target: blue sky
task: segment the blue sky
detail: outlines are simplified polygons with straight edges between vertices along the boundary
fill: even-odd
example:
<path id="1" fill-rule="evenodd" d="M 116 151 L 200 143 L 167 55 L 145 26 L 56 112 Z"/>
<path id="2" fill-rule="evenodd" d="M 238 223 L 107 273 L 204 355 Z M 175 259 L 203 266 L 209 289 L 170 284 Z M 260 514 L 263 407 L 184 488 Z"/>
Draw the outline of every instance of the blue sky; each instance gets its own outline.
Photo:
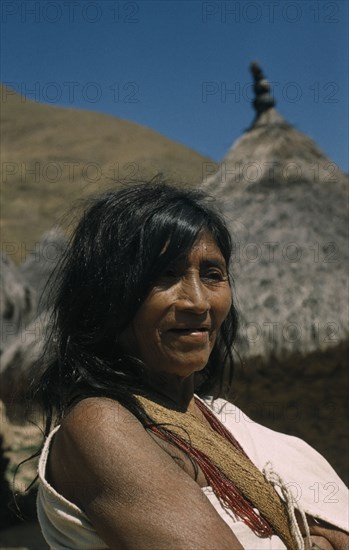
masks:
<path id="1" fill-rule="evenodd" d="M 1 0 L 2 39 L 1 80 L 33 99 L 47 103 L 102 112 L 143 124 L 216 160 L 221 160 L 232 143 L 252 122 L 250 61 L 258 60 L 272 84 L 279 111 L 290 122 L 313 138 L 327 155 L 344 169 L 348 171 L 348 2 L 344 0 L 333 1 L 311 0 L 296 1 L 280 0 L 175 0 L 139 1 L 89 0 Z"/>

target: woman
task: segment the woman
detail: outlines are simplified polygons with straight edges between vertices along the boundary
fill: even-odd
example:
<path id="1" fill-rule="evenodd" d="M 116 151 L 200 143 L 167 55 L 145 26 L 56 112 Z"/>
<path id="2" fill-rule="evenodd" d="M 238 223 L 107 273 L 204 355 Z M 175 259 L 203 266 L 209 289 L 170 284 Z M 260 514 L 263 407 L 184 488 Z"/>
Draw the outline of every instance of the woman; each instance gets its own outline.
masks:
<path id="1" fill-rule="evenodd" d="M 179 190 L 164 184 L 143 184 L 108 193 L 96 199 L 83 216 L 73 236 L 61 267 L 55 302 L 49 364 L 40 382 L 41 396 L 47 415 L 46 436 L 51 428 L 53 414 L 57 415 L 56 427 L 46 440 L 39 464 L 38 514 L 43 532 L 51 548 L 98 549 L 218 549 L 309 548 L 312 542 L 325 550 L 344 548 L 349 541 L 344 507 L 347 498 L 343 484 L 322 457 L 300 440 L 268 430 L 246 419 L 236 421 L 237 411 L 220 399 L 211 403 L 211 408 L 198 397 L 219 392 L 224 382 L 231 381 L 233 362 L 231 351 L 237 328 L 237 317 L 233 302 L 229 266 L 232 245 L 226 225 L 205 195 L 196 191 Z M 306 493 L 294 504 L 286 486 L 295 478 L 289 476 L 297 459 L 303 488 L 315 482 L 335 482 L 338 486 L 339 502 L 334 506 L 308 502 Z M 265 453 L 278 463 L 278 447 L 283 449 L 279 466 L 287 476 L 284 482 L 269 464 L 262 474 Z M 306 467 L 315 468 L 316 480 L 302 471 L 303 460 Z M 289 455 L 291 470 L 284 469 L 284 454 Z M 299 512 L 302 500 L 307 516 Z M 281 486 L 282 498 L 273 485 Z"/>

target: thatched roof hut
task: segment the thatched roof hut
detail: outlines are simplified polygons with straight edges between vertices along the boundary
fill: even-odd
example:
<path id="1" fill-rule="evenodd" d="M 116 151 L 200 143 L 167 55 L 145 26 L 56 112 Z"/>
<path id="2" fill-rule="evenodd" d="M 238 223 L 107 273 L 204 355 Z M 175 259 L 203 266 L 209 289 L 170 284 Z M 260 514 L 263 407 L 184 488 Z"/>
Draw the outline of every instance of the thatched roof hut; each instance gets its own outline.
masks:
<path id="1" fill-rule="evenodd" d="M 49 318 L 49 311 L 42 311 L 41 314 L 21 329 L 20 333 L 6 346 L 1 356 L 0 373 L 0 398 L 6 406 L 6 413 L 11 420 L 22 421 L 25 414 L 27 392 L 34 375 L 39 367 L 38 360 L 43 352 L 44 344 L 44 337 L 48 326 Z"/>
<path id="2" fill-rule="evenodd" d="M 66 247 L 67 241 L 62 230 L 54 228 L 44 234 L 41 240 L 37 242 L 32 252 L 22 264 L 16 266 L 7 258 L 3 259 L 2 279 L 0 287 L 3 297 L 2 316 L 7 325 L 3 331 L 3 335 L 11 334 L 6 338 L 2 339 L 2 350 L 0 369 L 0 398 L 5 403 L 7 414 L 13 419 L 19 420 L 23 413 L 24 397 L 34 373 L 39 367 L 37 362 L 43 350 L 44 336 L 48 326 L 50 302 L 47 284 Z"/>
<path id="3" fill-rule="evenodd" d="M 269 84 L 257 64 L 251 64 L 255 93 L 254 107 L 256 114 L 253 124 L 233 145 L 215 173 L 203 182 L 203 188 L 218 199 L 229 221 L 235 241 L 235 250 L 232 267 L 235 278 L 235 298 L 240 311 L 241 326 L 237 349 L 246 367 L 238 371 L 230 398 L 253 418 L 272 428 L 304 438 L 327 457 L 344 479 L 348 480 L 347 462 L 349 457 L 346 401 L 348 386 L 348 244 L 348 176 L 326 157 L 311 139 L 291 126 L 276 110 Z"/>
<path id="4" fill-rule="evenodd" d="M 37 305 L 37 296 L 35 291 L 21 274 L 9 256 L 2 254 L 0 258 L 0 312 L 1 326 L 0 353 L 32 318 L 35 314 Z"/>
<path id="5" fill-rule="evenodd" d="M 256 114 L 253 124 L 233 145 L 220 165 L 217 172 L 203 182 L 203 187 L 219 199 L 228 218 L 236 241 L 233 266 L 243 327 L 240 350 L 245 359 L 260 359 L 267 363 L 272 355 L 282 361 L 294 354 L 303 355 L 336 347 L 348 341 L 348 267 L 347 224 L 348 202 L 347 188 L 348 177 L 322 153 L 311 139 L 291 126 L 276 110 L 270 87 L 258 65 L 254 63 L 251 68 L 254 79 L 255 98 L 254 103 Z"/>
<path id="6" fill-rule="evenodd" d="M 35 245 L 32 252 L 18 268 L 20 273 L 24 279 L 36 292 L 39 298 L 38 305 L 38 313 L 47 308 L 48 291 L 47 284 L 57 264 L 60 260 L 67 246 L 67 239 L 62 229 L 58 227 L 54 227 L 43 234 L 41 238 Z"/>

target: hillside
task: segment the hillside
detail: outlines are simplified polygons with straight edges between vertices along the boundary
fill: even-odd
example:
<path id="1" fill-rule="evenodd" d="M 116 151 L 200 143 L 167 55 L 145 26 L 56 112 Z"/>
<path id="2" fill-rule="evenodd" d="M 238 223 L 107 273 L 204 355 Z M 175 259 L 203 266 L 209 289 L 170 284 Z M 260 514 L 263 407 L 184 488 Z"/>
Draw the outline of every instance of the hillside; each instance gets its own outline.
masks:
<path id="1" fill-rule="evenodd" d="M 202 180 L 202 164 L 211 160 L 182 145 L 171 140 L 152 130 L 131 122 L 99 113 L 58 107 L 34 102 L 1 86 L 1 135 L 2 191 L 2 243 L 10 243 L 3 247 L 18 261 L 24 259 L 26 250 L 30 249 L 44 231 L 60 221 L 62 215 L 77 198 L 117 185 L 120 180 L 136 180 L 149 179 L 159 172 L 175 182 L 181 183 L 196 184 Z"/>

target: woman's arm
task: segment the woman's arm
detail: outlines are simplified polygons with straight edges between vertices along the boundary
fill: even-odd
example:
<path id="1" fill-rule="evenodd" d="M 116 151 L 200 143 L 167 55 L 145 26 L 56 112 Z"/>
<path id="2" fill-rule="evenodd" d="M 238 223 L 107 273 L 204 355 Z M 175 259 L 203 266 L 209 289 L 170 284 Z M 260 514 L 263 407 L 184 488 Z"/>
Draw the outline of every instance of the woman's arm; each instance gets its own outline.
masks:
<path id="1" fill-rule="evenodd" d="M 317 520 L 310 516 L 307 516 L 308 524 L 312 542 L 316 544 L 322 550 L 349 550 L 349 535 L 343 531 L 323 521 Z M 304 525 L 299 513 L 296 509 L 296 517 L 301 529 L 303 536 L 305 536 Z"/>
<path id="2" fill-rule="evenodd" d="M 310 526 L 310 532 L 312 540 L 325 550 L 329 549 L 330 550 L 349 550 L 349 535 L 346 533 L 326 523 L 321 522 Z M 320 539 L 322 539 L 329 542 L 329 546 L 325 546 L 322 544 Z"/>
<path id="3" fill-rule="evenodd" d="M 82 509 L 95 527 L 96 531 L 111 549 L 193 549 L 204 548 L 238 550 L 243 548 L 235 536 L 204 495 L 198 484 L 185 473 L 165 451 L 158 446 L 135 417 L 120 405 L 109 399 L 91 398 L 80 402 L 66 418 L 56 436 L 52 449 L 50 461 L 50 475 L 52 483 L 58 491 Z"/>

